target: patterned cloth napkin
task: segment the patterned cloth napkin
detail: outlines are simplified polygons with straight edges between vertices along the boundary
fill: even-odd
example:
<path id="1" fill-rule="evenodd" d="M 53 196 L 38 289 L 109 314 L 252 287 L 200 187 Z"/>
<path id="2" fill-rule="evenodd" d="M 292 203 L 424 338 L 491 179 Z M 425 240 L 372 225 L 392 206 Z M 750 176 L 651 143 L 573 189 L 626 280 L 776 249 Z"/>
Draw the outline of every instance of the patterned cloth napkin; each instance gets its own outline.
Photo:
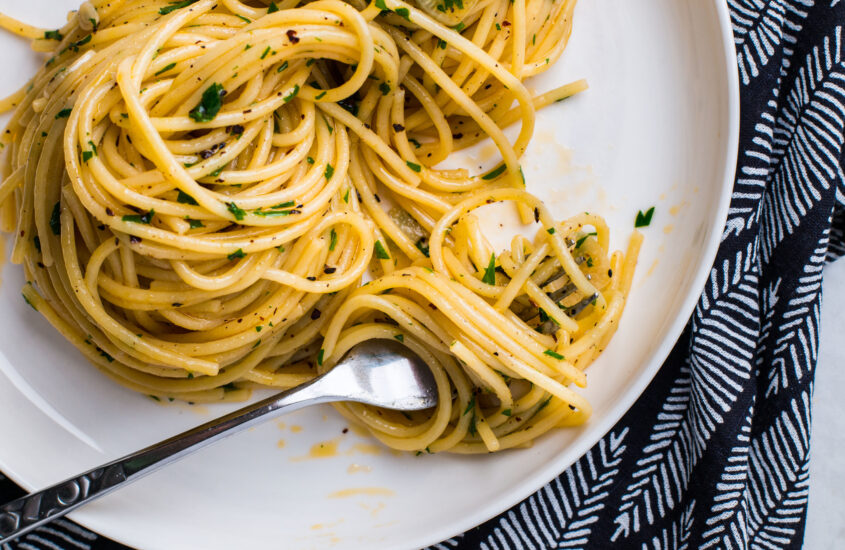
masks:
<path id="1" fill-rule="evenodd" d="M 553 482 L 507 512 L 462 535 L 434 546 L 439 549 L 603 548 L 761 548 L 801 548 L 807 507 L 811 394 L 818 344 L 823 264 L 845 253 L 845 179 L 841 165 L 845 132 L 845 3 L 838 0 L 728 0 L 734 28 L 741 88 L 741 132 L 739 161 L 731 206 L 719 253 L 690 323 L 654 381 L 624 418 L 589 452 Z M 1 549 L 6 550 L 93 548 L 124 548 L 63 519 Z M 22 492 L 0 475 L 0 503 Z"/>

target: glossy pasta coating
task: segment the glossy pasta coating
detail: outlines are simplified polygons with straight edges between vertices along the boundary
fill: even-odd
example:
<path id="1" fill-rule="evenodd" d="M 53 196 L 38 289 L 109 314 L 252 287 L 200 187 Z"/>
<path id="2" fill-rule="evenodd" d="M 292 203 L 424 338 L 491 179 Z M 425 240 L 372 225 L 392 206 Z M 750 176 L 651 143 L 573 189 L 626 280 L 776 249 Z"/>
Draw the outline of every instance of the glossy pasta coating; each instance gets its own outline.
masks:
<path id="1" fill-rule="evenodd" d="M 0 26 L 34 39 L 33 46 L 51 55 L 26 88 L 2 103 L 15 111 L 2 140 L 6 150 L 0 196 L 3 229 L 16 235 L 11 259 L 25 267 L 27 300 L 109 377 L 141 393 L 193 402 L 245 398 L 253 386 L 292 388 L 330 367 L 355 343 L 370 338 L 396 338 L 418 352 L 434 369 L 442 398 L 437 410 L 405 415 L 353 405 L 337 406 L 388 445 L 405 450 L 484 452 L 526 444 L 552 427 L 585 421 L 590 404 L 569 386 L 586 384 L 583 369 L 599 354 L 614 331 L 630 285 L 639 239 L 636 235 L 626 256 L 609 253 L 607 228 L 599 216 L 583 214 L 557 224 L 538 200 L 526 192 L 519 160 L 532 136 L 535 110 L 586 88 L 581 81 L 533 97 L 521 81 L 546 69 L 561 55 L 570 32 L 574 0 L 511 0 L 471 2 L 446 17 L 436 4 L 422 9 L 399 0 L 243 3 L 236 0 L 162 1 L 87 1 L 62 29 L 43 31 L 0 17 Z M 514 203 L 526 221 L 540 223 L 536 238 L 516 237 L 510 251 L 493 251 L 477 224 L 476 208 L 502 200 Z M 450 154 L 490 136 L 502 155 L 502 165 L 484 174 L 434 168 Z M 502 130 L 515 122 L 521 126 L 513 143 Z M 443 26 L 448 16 L 461 18 L 456 26 Z M 361 287 L 368 271 L 375 279 Z"/>

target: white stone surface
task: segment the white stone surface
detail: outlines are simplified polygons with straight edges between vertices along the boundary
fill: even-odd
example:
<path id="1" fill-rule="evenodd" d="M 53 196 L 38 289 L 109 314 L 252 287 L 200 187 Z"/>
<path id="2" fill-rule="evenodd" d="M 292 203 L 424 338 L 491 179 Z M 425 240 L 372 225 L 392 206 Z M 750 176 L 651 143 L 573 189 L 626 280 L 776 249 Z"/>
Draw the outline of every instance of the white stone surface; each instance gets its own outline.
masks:
<path id="1" fill-rule="evenodd" d="M 841 454 L 845 446 L 845 397 L 842 392 L 845 387 L 845 303 L 845 260 L 840 260 L 825 267 L 819 357 L 815 378 L 815 386 L 813 398 L 809 506 L 804 546 L 807 550 L 840 550 L 845 548 L 845 457 Z"/>

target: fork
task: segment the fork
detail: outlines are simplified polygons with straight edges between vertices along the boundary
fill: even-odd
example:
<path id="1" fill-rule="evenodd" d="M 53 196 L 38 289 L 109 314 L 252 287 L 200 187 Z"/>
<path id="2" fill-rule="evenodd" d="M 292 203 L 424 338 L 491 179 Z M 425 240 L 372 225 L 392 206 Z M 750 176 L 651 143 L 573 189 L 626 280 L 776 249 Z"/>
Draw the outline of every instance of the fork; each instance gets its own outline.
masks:
<path id="1" fill-rule="evenodd" d="M 0 506 L 0 545 L 64 515 L 89 502 L 159 469 L 209 444 L 264 421 L 310 405 L 341 401 L 351 401 L 390 409 L 407 411 L 428 409 L 438 404 L 438 396 L 434 377 L 424 362 L 406 347 L 394 341 L 375 340 L 355 345 L 333 369 L 307 383 L 257 402 L 168 439 L 95 468 L 47 488 Z"/>

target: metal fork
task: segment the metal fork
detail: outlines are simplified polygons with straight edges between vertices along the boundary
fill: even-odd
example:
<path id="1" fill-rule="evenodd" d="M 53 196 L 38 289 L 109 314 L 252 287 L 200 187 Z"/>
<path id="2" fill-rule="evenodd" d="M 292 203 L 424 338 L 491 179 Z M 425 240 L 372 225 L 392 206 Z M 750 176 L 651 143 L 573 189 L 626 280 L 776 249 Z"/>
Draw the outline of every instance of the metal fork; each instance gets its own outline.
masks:
<path id="1" fill-rule="evenodd" d="M 432 408 L 438 401 L 435 379 L 426 364 L 399 342 L 376 340 L 354 346 L 333 369 L 305 384 L 260 401 L 171 438 L 93 469 L 52 486 L 0 506 L 0 544 L 20 536 L 120 487 L 169 464 L 211 443 L 256 424 L 306 406 L 339 401 L 352 401 L 391 409 L 408 411 Z"/>

